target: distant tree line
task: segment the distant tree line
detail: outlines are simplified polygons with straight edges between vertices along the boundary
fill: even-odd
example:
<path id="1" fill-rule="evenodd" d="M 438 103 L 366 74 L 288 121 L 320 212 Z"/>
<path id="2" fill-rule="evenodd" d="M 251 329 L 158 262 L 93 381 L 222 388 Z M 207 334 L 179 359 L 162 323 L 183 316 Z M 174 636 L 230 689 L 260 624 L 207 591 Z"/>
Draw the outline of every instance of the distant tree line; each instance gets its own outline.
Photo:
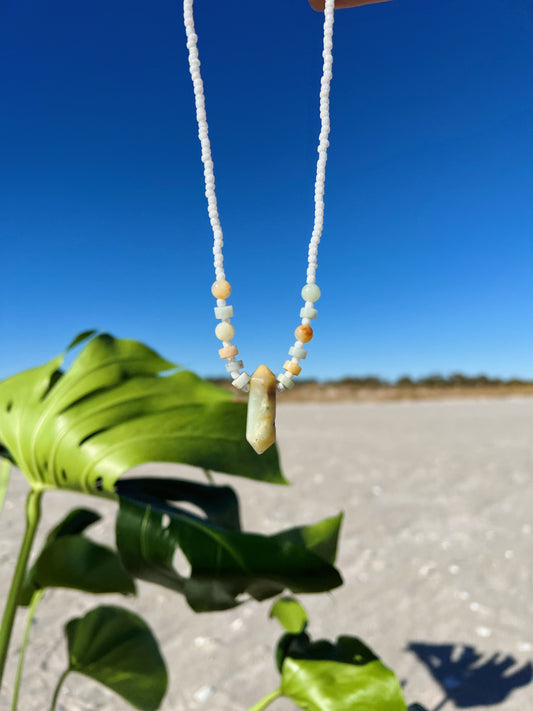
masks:
<path id="1" fill-rule="evenodd" d="M 303 384 L 321 386 L 344 386 L 361 389 L 374 389 L 390 387 L 403 388 L 414 388 L 418 387 L 431 388 L 479 388 L 495 386 L 514 386 L 533 385 L 533 380 L 526 380 L 515 378 L 504 379 L 496 377 L 492 377 L 482 374 L 470 376 L 460 373 L 453 373 L 447 376 L 439 374 L 431 374 L 418 378 L 404 375 L 396 379 L 386 379 L 376 375 L 356 376 L 350 376 L 322 382 L 312 378 L 299 378 L 298 383 Z M 208 379 L 212 382 L 223 387 L 230 387 L 230 381 L 223 378 L 213 377 Z"/>
<path id="2" fill-rule="evenodd" d="M 472 376 L 461 373 L 453 373 L 447 376 L 439 374 L 432 374 L 418 378 L 414 378 L 407 375 L 402 376 L 395 380 L 388 380 L 375 375 L 347 377 L 334 381 L 327 381 L 331 384 L 362 388 L 396 387 L 401 388 L 419 387 L 434 388 L 475 387 L 525 385 L 533 383 L 533 381 L 524 380 L 516 378 L 505 379 L 496 377 L 492 377 L 482 374 Z M 308 383 L 313 381 L 307 380 Z"/>

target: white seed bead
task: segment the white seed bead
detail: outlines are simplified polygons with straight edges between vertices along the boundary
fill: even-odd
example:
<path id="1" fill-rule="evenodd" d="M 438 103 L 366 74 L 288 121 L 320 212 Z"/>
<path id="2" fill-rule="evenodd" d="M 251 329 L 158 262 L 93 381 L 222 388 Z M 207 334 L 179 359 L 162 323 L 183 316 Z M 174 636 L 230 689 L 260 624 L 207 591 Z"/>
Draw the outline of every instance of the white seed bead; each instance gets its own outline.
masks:
<path id="1" fill-rule="evenodd" d="M 317 301 L 320 297 L 321 293 L 320 289 L 317 284 L 311 283 L 307 283 L 303 288 L 301 294 L 304 301 L 308 301 L 313 303 Z"/>
<path id="2" fill-rule="evenodd" d="M 300 316 L 301 318 L 312 319 L 316 319 L 317 317 L 318 312 L 316 309 L 308 307 L 302 307 L 300 311 Z"/>
<path id="3" fill-rule="evenodd" d="M 295 384 L 293 380 L 285 373 L 280 373 L 277 377 L 278 382 L 281 384 L 283 388 L 289 390 L 293 388 Z"/>
<path id="4" fill-rule="evenodd" d="M 235 333 L 234 327 L 228 321 L 223 321 L 217 325 L 215 330 L 215 334 L 217 338 L 225 343 L 231 341 Z"/>
<path id="5" fill-rule="evenodd" d="M 241 370 L 243 367 L 243 361 L 241 360 L 237 361 L 233 360 L 228 360 L 226 363 L 226 370 L 230 373 Z"/>
<path id="6" fill-rule="evenodd" d="M 302 318 L 302 325 L 310 326 L 311 320 L 309 318 Z"/>
<path id="7" fill-rule="evenodd" d="M 244 389 L 248 384 L 250 380 L 250 376 L 245 372 L 244 372 L 240 374 L 239 373 L 238 377 L 233 380 L 232 385 L 238 389 Z"/>
<path id="8" fill-rule="evenodd" d="M 227 306 L 217 307 L 214 308 L 215 318 L 219 319 L 224 320 L 234 317 L 234 311 L 232 305 L 225 305 Z"/>
<path id="9" fill-rule="evenodd" d="M 307 355 L 308 351 L 302 348 L 294 346 L 289 349 L 289 355 L 299 359 L 305 359 Z"/>
<path id="10" fill-rule="evenodd" d="M 314 197 L 315 207 L 315 219 L 308 254 L 307 282 L 302 291 L 306 309 L 313 309 L 313 304 L 320 298 L 320 289 L 315 285 L 318 246 L 322 235 L 324 214 L 324 194 L 325 174 L 330 127 L 329 106 L 329 97 L 333 58 L 332 53 L 335 0 L 325 0 L 323 34 L 323 70 L 320 85 L 320 99 L 319 112 L 321 123 L 319 138 Z M 214 164 L 212 158 L 205 104 L 204 88 L 200 70 L 201 64 L 197 47 L 198 36 L 195 31 L 193 13 L 193 0 L 184 0 L 184 21 L 187 38 L 187 48 L 189 52 L 189 67 L 194 90 L 196 115 L 201 149 L 201 157 L 204 167 L 205 193 L 208 203 L 208 213 L 213 232 L 214 242 L 213 250 L 216 281 L 226 282 L 223 264 L 223 234 L 219 218 L 215 188 Z M 229 358 L 229 370 L 243 364 L 234 360 L 238 349 L 230 344 L 235 330 L 228 320 L 234 315 L 227 312 L 215 314 L 223 322 L 217 325 L 217 335 L 224 347 L 219 352 L 222 358 Z M 302 341 L 298 339 L 289 353 L 294 359 L 305 358 L 307 354 Z M 288 374 L 282 373 L 278 376 L 279 388 L 292 388 L 294 384 Z M 242 373 L 235 379 L 244 391 L 249 391 L 248 384 L 244 382 L 246 373 Z M 305 327 L 315 316 L 307 312 L 301 315 Z M 226 307 L 225 299 L 217 298 L 218 308 Z M 216 293 L 215 297 L 227 296 Z M 238 370 L 230 370 L 234 375 Z"/>

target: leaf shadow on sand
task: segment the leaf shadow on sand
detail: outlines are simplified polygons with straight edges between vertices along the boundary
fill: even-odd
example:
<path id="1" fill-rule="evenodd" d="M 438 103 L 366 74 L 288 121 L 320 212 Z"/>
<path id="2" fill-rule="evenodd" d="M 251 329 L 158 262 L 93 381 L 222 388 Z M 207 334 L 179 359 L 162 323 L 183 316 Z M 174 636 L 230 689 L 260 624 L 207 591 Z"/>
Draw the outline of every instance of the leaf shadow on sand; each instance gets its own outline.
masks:
<path id="1" fill-rule="evenodd" d="M 461 709 L 498 704 L 504 701 L 514 689 L 525 686 L 533 680 L 533 665 L 530 661 L 521 666 L 511 655 L 496 653 L 488 657 L 471 646 L 459 644 L 431 644 L 420 642 L 410 642 L 406 650 L 414 653 L 425 666 L 442 689 L 445 695 L 443 699 L 432 711 L 440 711 L 449 702 L 453 702 L 456 708 Z"/>

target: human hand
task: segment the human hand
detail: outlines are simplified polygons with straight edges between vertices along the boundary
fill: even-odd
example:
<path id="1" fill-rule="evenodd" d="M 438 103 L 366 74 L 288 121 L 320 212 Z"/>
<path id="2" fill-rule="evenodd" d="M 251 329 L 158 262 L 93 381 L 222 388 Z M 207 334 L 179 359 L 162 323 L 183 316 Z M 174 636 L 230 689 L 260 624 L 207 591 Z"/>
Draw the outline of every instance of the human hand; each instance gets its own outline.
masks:
<path id="1" fill-rule="evenodd" d="M 335 9 L 348 8 L 369 4 L 388 1 L 389 0 L 335 0 Z M 312 8 L 317 11 L 324 11 L 325 5 L 325 0 L 308 0 Z"/>

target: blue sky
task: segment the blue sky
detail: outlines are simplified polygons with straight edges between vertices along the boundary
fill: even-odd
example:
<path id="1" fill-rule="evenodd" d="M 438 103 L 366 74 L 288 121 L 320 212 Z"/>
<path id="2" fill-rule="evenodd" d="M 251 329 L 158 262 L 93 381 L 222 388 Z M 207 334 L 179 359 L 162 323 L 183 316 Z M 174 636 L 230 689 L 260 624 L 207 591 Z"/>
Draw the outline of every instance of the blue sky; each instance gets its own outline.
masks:
<path id="1" fill-rule="evenodd" d="M 533 378 L 533 4 L 528 0 L 397 0 L 336 13 L 331 146 L 327 170 L 325 227 L 316 278 L 322 290 L 314 337 L 302 375 L 322 379 L 373 372 L 385 377 L 456 371 Z M 168 357 L 206 376 L 224 374 L 214 333 L 211 241 L 180 7 L 175 1 L 99 0 L 87 4 L 62 0 L 8 0 L 0 6 L 0 235 L 2 246 L 0 378 L 53 357 L 79 331 L 93 327 L 145 341 Z M 287 0 L 277 3 L 196 0 L 196 15 L 220 210 L 225 239 L 226 273 L 233 286 L 235 339 L 249 372 L 263 361 L 277 373 L 287 355 L 298 320 L 312 218 L 318 118 L 322 18 L 303 0 Z"/>

